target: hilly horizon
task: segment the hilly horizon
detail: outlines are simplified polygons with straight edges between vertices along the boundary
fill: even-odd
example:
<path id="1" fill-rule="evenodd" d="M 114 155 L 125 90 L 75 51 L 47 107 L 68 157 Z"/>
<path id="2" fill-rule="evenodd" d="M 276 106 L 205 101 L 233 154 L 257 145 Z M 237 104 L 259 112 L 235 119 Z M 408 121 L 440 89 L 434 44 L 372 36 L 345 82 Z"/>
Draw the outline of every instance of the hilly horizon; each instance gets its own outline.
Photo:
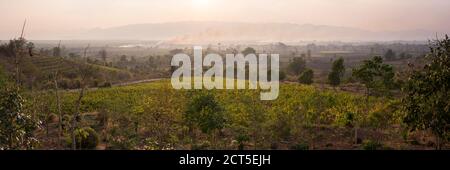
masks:
<path id="1" fill-rule="evenodd" d="M 384 31 L 375 32 L 362 29 L 347 27 L 322 25 L 282 23 L 260 23 L 238 22 L 187 21 L 186 21 L 184 22 L 150 23 L 146 24 L 133 24 L 108 28 L 98 28 L 74 34 L 66 37 L 70 39 L 87 39 L 110 40 L 162 40 L 167 43 L 182 44 L 205 43 L 234 42 L 248 41 L 257 42 L 276 42 L 280 41 L 287 42 L 310 41 L 389 41 L 402 40 L 411 41 L 418 40 L 420 41 L 432 39 L 435 35 L 441 33 L 427 30 Z"/>

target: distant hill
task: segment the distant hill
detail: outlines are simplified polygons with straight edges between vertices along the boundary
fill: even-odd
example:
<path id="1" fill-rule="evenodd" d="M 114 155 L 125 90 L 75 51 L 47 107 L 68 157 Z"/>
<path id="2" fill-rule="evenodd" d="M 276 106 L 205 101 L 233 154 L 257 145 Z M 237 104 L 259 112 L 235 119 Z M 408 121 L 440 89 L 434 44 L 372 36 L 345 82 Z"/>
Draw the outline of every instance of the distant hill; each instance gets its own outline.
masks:
<path id="1" fill-rule="evenodd" d="M 183 44 L 198 43 L 212 43 L 230 41 L 263 41 L 276 42 L 281 41 L 288 42 L 317 40 L 320 41 L 379 41 L 405 40 L 427 40 L 436 36 L 436 32 L 424 30 L 388 31 L 380 32 L 374 32 L 356 28 L 306 24 L 304 25 L 285 23 L 253 23 L 231 22 L 173 22 L 171 23 L 162 23 L 138 24 L 102 29 L 96 29 L 84 32 L 74 37 L 78 39 L 126 40 L 164 40 L 170 43 L 179 43 Z"/>

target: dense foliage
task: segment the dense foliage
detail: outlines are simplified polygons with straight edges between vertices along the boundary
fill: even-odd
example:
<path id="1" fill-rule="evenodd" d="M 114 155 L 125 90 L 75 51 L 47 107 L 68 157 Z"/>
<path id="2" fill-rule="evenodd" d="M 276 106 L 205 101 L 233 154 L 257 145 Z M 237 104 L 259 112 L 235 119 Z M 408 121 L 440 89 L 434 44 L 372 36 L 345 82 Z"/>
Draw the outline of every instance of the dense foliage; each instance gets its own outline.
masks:
<path id="1" fill-rule="evenodd" d="M 366 95 L 381 94 L 387 94 L 394 86 L 394 78 L 395 74 L 392 65 L 384 64 L 382 57 L 376 56 L 369 60 L 365 60 L 361 66 L 353 70 L 353 76 L 363 84 L 365 85 L 366 89 Z"/>
<path id="2" fill-rule="evenodd" d="M 430 129 L 439 138 L 446 140 L 450 139 L 450 40 L 447 35 L 444 39 L 435 41 L 431 46 L 431 51 L 427 58 L 430 63 L 419 69 L 413 71 L 408 80 L 405 87 L 406 96 L 403 100 L 407 114 L 404 120 L 412 130 L 421 129 Z M 438 139 L 438 147 L 440 141 Z"/>
<path id="3" fill-rule="evenodd" d="M 34 132 L 38 127 L 40 122 L 39 122 L 32 118 L 30 114 L 25 112 L 26 105 L 25 107 L 26 102 L 22 95 L 17 87 L 8 87 L 1 87 L 0 90 L 0 149 L 31 149 L 37 144 L 37 140 L 34 136 Z"/>
<path id="4" fill-rule="evenodd" d="M 295 58 L 294 59 L 293 57 L 292 62 L 289 63 L 288 68 L 289 73 L 294 75 L 298 75 L 305 71 L 306 67 L 306 63 L 304 59 L 299 57 Z"/>
<path id="5" fill-rule="evenodd" d="M 330 85 L 334 86 L 338 86 L 340 84 L 345 72 L 344 60 L 343 58 L 339 58 L 339 59 L 334 61 L 332 66 L 332 70 L 331 72 L 328 76 L 328 80 L 330 84 Z"/>
<path id="6" fill-rule="evenodd" d="M 195 126 L 200 128 L 202 132 L 207 133 L 217 129 L 221 129 L 225 123 L 223 112 L 221 107 L 215 100 L 213 95 L 208 93 L 206 94 L 201 93 L 196 95 L 192 96 L 192 100 L 188 103 L 186 112 L 183 117 L 185 121 L 191 128 Z"/>
<path id="7" fill-rule="evenodd" d="M 314 75 L 314 71 L 311 69 L 306 69 L 300 76 L 298 80 L 300 83 L 305 84 L 312 84 L 313 82 Z"/>

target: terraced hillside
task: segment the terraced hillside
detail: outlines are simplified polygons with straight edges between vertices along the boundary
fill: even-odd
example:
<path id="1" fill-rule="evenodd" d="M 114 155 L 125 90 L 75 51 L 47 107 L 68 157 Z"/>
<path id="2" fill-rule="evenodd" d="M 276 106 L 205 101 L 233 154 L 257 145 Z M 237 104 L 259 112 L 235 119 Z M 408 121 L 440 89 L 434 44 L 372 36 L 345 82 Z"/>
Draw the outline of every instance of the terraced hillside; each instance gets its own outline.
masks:
<path id="1" fill-rule="evenodd" d="M 69 60 L 59 57 L 51 57 L 41 56 L 37 57 L 28 57 L 32 64 L 39 68 L 40 71 L 46 73 L 53 73 L 57 71 L 59 72 L 66 73 L 70 73 L 75 72 L 77 71 L 77 67 L 81 65 L 82 64 L 86 64 L 93 67 L 99 71 L 100 72 L 115 74 L 116 73 L 130 74 L 130 72 L 128 71 L 115 68 L 86 63 L 80 63 L 75 61 Z"/>
<path id="2" fill-rule="evenodd" d="M 29 58 L 32 64 L 33 64 L 42 72 L 46 73 L 63 72 L 73 72 L 77 71 L 75 69 L 78 64 L 78 63 L 61 58 L 57 57 L 45 57 L 41 56 L 43 57 L 31 57 Z"/>
<path id="3" fill-rule="evenodd" d="M 22 83 L 27 87 L 40 89 L 41 88 L 52 86 L 53 80 L 52 76 L 54 76 L 57 72 L 59 76 L 59 83 L 61 84 L 61 88 L 69 89 L 78 88 L 80 81 L 80 75 L 79 70 L 80 66 L 87 66 L 93 69 L 92 81 L 87 82 L 91 87 L 108 86 L 113 83 L 123 83 L 132 80 L 133 74 L 129 71 L 116 68 L 80 62 L 81 61 L 69 60 L 61 57 L 43 56 L 36 55 L 32 57 L 26 55 L 21 59 L 20 66 L 21 75 L 20 78 Z M 1 65 L 10 76 L 13 77 L 15 70 L 15 60 L 11 57 L 0 56 Z"/>

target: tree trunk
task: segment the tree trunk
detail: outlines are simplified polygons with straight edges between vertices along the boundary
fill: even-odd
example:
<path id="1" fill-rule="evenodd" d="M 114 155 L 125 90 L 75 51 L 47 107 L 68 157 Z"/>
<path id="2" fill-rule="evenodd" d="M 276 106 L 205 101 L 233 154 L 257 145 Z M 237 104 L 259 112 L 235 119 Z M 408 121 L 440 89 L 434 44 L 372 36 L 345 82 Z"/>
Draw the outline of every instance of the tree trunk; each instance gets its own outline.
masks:
<path id="1" fill-rule="evenodd" d="M 192 143 L 195 144 L 197 143 L 197 138 L 196 140 L 197 136 L 195 130 L 192 126 L 189 126 L 188 131 L 189 134 L 192 139 Z"/>
<path id="2" fill-rule="evenodd" d="M 79 117 L 80 113 L 81 101 L 84 95 L 85 86 L 84 82 L 87 75 L 87 74 L 83 69 L 81 65 L 79 69 L 80 73 L 81 77 L 82 77 L 80 83 L 80 92 L 79 97 L 77 101 L 76 107 L 76 111 L 73 118 L 72 123 L 72 149 L 75 150 L 76 150 L 76 146 L 75 131 L 77 128 L 77 118 Z M 84 56 L 85 60 L 83 64 L 86 64 L 87 49 L 88 50 L 90 46 L 90 44 L 88 44 L 88 45 L 84 50 Z"/>
<path id="3" fill-rule="evenodd" d="M 366 88 L 366 102 L 368 102 L 369 102 L 370 90 L 369 88 Z M 367 104 L 368 104 L 369 103 L 367 103 Z"/>
<path id="4" fill-rule="evenodd" d="M 77 129 L 77 125 L 78 121 L 77 119 L 80 113 L 81 100 L 82 100 L 84 93 L 84 86 L 83 83 L 80 92 L 79 97 L 77 101 L 76 107 L 76 111 L 72 121 L 72 149 L 75 150 L 76 150 L 76 146 L 75 131 Z"/>
<path id="5" fill-rule="evenodd" d="M 46 120 L 45 123 L 46 133 L 47 139 L 49 136 L 49 121 L 48 123 L 49 120 Z M 48 119 L 48 117 L 46 118 Z"/>
<path id="6" fill-rule="evenodd" d="M 13 142 L 13 134 L 15 130 L 14 129 L 10 129 L 8 134 L 9 145 L 9 149 L 12 150 L 13 148 L 14 143 Z M 10 125 L 13 125 L 14 123 L 13 117 L 10 117 Z"/>
<path id="7" fill-rule="evenodd" d="M 104 132 L 105 138 L 105 151 L 107 149 L 109 145 L 109 141 L 108 128 L 108 123 L 106 123 L 105 130 L 105 134 Z"/>
<path id="8" fill-rule="evenodd" d="M 436 148 L 437 150 L 441 150 L 441 140 L 439 135 L 436 135 Z"/>
<path id="9" fill-rule="evenodd" d="M 12 134 L 13 133 L 9 133 L 9 149 L 12 150 L 13 148 Z"/>
<path id="10" fill-rule="evenodd" d="M 58 111 L 58 118 L 59 116 L 58 121 L 58 144 L 61 145 L 62 130 L 62 117 L 60 101 L 58 90 L 58 86 L 57 77 L 58 73 L 55 73 L 54 83 L 55 87 L 54 86 L 55 90 L 55 94 L 56 100 Z"/>
<path id="11" fill-rule="evenodd" d="M 139 126 L 139 122 L 135 121 L 137 122 L 134 122 L 135 128 L 135 132 L 136 136 L 138 136 Z"/>
<path id="12" fill-rule="evenodd" d="M 18 51 L 17 50 L 18 49 L 14 49 L 16 50 L 15 54 L 15 72 L 16 76 L 15 74 L 16 83 L 17 87 L 20 83 L 20 76 L 19 72 L 20 74 L 19 67 L 19 58 L 18 60 L 19 56 L 17 55 L 20 55 Z"/>

